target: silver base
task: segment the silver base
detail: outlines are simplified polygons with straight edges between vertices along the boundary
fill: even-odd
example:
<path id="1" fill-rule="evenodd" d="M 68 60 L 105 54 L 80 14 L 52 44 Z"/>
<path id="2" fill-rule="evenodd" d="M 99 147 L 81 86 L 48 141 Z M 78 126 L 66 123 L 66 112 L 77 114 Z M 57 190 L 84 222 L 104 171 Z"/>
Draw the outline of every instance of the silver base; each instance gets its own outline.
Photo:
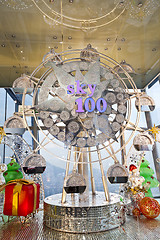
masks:
<path id="1" fill-rule="evenodd" d="M 79 201 L 79 197 L 78 193 L 73 196 L 67 195 L 66 203 L 62 204 L 61 199 L 62 195 L 58 194 L 50 196 L 44 199 L 44 222 L 45 226 L 58 231 L 73 233 L 89 233 L 106 231 L 121 226 L 125 221 L 125 216 L 124 207 L 120 200 L 120 195 L 113 193 L 109 194 L 111 199 L 109 203 L 105 201 L 105 196 L 104 192 L 97 192 L 96 195 L 89 194 L 89 198 L 84 201 Z"/>

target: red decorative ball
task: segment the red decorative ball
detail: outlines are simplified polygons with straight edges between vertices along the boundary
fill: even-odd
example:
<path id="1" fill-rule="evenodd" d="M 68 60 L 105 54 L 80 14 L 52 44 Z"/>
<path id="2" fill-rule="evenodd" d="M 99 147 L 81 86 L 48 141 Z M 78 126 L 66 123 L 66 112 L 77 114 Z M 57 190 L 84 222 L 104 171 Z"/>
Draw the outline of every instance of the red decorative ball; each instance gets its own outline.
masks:
<path id="1" fill-rule="evenodd" d="M 135 217 L 140 216 L 141 212 L 139 209 L 140 208 L 134 208 L 132 212 L 133 216 L 137 216 Z"/>
<path id="2" fill-rule="evenodd" d="M 144 197 L 140 202 L 140 210 L 144 216 L 150 219 L 158 217 L 160 213 L 160 205 L 157 200 L 154 199 L 150 197 Z"/>

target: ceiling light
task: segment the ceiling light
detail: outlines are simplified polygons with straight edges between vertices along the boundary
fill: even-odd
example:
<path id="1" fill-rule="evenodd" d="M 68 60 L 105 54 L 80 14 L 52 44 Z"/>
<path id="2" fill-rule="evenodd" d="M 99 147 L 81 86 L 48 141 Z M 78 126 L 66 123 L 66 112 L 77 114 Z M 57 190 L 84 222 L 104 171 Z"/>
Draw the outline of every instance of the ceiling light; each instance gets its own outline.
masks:
<path id="1" fill-rule="evenodd" d="M 107 41 L 110 41 L 110 38 L 107 38 Z"/>
<path id="2" fill-rule="evenodd" d="M 23 50 L 19 51 L 22 53 L 23 53 Z"/>
<path id="3" fill-rule="evenodd" d="M 1 44 L 2 47 L 5 47 L 5 44 Z"/>
<path id="4" fill-rule="evenodd" d="M 68 39 L 71 40 L 73 38 L 70 36 L 68 36 Z"/>
<path id="5" fill-rule="evenodd" d="M 120 51 L 121 49 L 121 47 L 117 47 L 119 48 L 116 50 Z"/>
<path id="6" fill-rule="evenodd" d="M 57 36 L 53 36 L 53 39 L 57 39 Z"/>
<path id="7" fill-rule="evenodd" d="M 70 46 L 68 46 L 68 49 L 72 49 L 72 47 Z"/>
<path id="8" fill-rule="evenodd" d="M 10 36 L 13 38 L 17 37 L 13 34 Z"/>
<path id="9" fill-rule="evenodd" d="M 121 41 L 123 42 L 127 39 L 124 38 L 122 38 Z"/>
<path id="10" fill-rule="evenodd" d="M 73 3 L 73 0 L 69 0 L 69 3 Z"/>
<path id="11" fill-rule="evenodd" d="M 143 3 L 141 2 L 139 2 L 137 6 L 139 7 L 139 8 L 143 6 Z"/>

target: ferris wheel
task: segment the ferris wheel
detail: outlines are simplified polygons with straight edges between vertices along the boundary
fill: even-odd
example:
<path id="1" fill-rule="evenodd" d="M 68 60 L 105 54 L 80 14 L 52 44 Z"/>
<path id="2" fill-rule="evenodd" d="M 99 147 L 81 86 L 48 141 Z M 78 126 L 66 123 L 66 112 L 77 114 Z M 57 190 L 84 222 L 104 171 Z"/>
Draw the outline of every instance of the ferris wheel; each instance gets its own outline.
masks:
<path id="1" fill-rule="evenodd" d="M 77 223 L 74 215 L 71 221 L 68 217 L 69 227 L 65 225 L 65 220 L 60 213 L 64 207 L 74 208 L 77 202 L 72 200 L 74 194 L 79 194 L 81 200 L 80 207 L 83 213 L 83 207 L 97 207 L 99 212 L 105 206 L 106 215 L 101 217 L 101 222 L 97 222 L 97 213 L 93 212 L 97 231 L 106 230 L 111 229 L 120 225 L 124 222 L 124 215 L 118 195 L 109 193 L 106 176 L 103 165 L 104 161 L 113 160 L 114 164 L 109 167 L 107 173 L 108 180 L 112 183 L 125 183 L 128 181 L 127 160 L 126 146 L 132 140 L 134 135 L 137 131 L 142 132 L 134 138 L 133 144 L 137 150 L 143 151 L 143 145 L 147 146 L 154 143 L 153 137 L 139 127 L 140 114 L 144 106 L 149 105 L 149 110 L 154 110 L 154 103 L 146 94 L 139 92 L 130 74 L 130 65 L 117 63 L 114 59 L 100 53 L 89 44 L 85 49 L 71 50 L 59 53 L 55 53 L 53 49 L 45 55 L 42 62 L 33 72 L 30 76 L 23 76 L 15 81 L 13 85 L 15 92 L 23 91 L 22 106 L 22 111 L 24 124 L 37 145 L 31 155 L 27 156 L 23 165 L 25 171 L 37 171 L 41 174 L 45 168 L 44 160 L 41 155 L 37 158 L 39 149 L 43 149 L 54 156 L 54 159 L 66 162 L 66 169 L 62 194 L 54 196 L 45 200 L 45 219 L 46 225 L 54 229 L 59 228 L 65 231 L 92 232 L 96 229 L 91 225 L 85 225 L 94 220 L 87 215 L 89 220 L 83 219 L 84 212 L 80 217 L 85 222 L 77 230 Z M 104 193 L 96 193 L 93 170 L 93 164 L 99 163 L 103 183 Z M 36 124 L 36 128 L 41 132 L 41 142 L 35 137 L 28 121 L 28 116 L 33 116 Z M 59 209 L 59 223 L 57 223 L 54 216 L 51 222 L 50 212 L 54 209 Z M 32 106 L 27 105 L 26 95 L 31 93 L 32 99 Z M 90 168 L 90 179 L 92 192 L 89 194 L 89 186 L 88 165 Z M 133 100 L 135 101 L 134 118 L 134 122 L 131 121 L 132 110 L 133 106 Z M 104 221 L 109 223 L 111 218 L 114 218 L 112 226 L 102 224 Z M 61 153 L 65 147 L 67 153 L 63 158 Z M 115 213 L 112 217 L 109 212 L 112 210 Z M 92 198 L 91 203 L 87 202 L 88 198 Z M 122 160 L 118 159 L 121 152 Z M 54 146 L 48 149 L 47 145 Z M 75 208 L 72 213 L 78 212 Z M 93 197 L 98 199 L 93 202 Z M 126 130 L 130 130 L 126 135 Z M 98 201 L 102 204 L 97 205 Z M 52 214 L 58 214 L 57 211 Z M 64 225 L 60 226 L 63 221 Z M 41 163 L 37 159 L 41 159 Z M 72 169 L 71 173 L 68 171 Z"/>
<path id="2" fill-rule="evenodd" d="M 76 172 L 79 160 L 83 168 L 89 161 L 91 170 L 94 162 L 99 162 L 103 178 L 105 178 L 102 164 L 104 160 L 111 158 L 115 161 L 116 172 L 119 168 L 119 177 L 123 176 L 127 177 L 125 167 L 121 165 L 116 156 L 117 153 L 124 150 L 126 146 L 133 136 L 138 124 L 140 116 L 140 111 L 137 111 L 137 115 L 134 123 L 130 122 L 131 110 L 131 98 L 139 99 L 140 95 L 131 76 L 117 62 L 103 54 L 98 53 L 90 44 L 87 48 L 80 50 L 72 50 L 57 54 L 53 52 L 46 54 L 43 61 L 35 70 L 30 77 L 30 81 L 34 84 L 32 106 L 30 109 L 26 106 L 25 101 L 27 90 L 23 93 L 23 116 L 28 130 L 38 145 L 38 149 L 42 148 L 48 150 L 46 147 L 48 142 L 56 145 L 57 152 L 51 152 L 56 158 L 61 160 L 66 161 L 66 176 L 67 178 L 70 163 L 73 163 L 73 171 Z M 41 142 L 37 141 L 32 132 L 27 121 L 27 114 L 29 110 L 32 110 L 33 115 L 38 128 L 43 134 L 43 138 Z M 130 135 L 125 141 L 122 146 L 118 145 L 127 128 L 132 128 Z M 62 158 L 59 153 L 64 146 L 60 143 L 64 143 L 68 150 L 68 154 L 66 158 Z M 103 183 L 106 194 L 106 200 L 109 196 L 104 179 Z M 106 152 L 105 157 L 100 156 L 102 150 Z M 109 175 L 112 177 L 113 168 L 111 168 Z M 117 72 L 117 66 L 121 69 L 120 73 Z"/>

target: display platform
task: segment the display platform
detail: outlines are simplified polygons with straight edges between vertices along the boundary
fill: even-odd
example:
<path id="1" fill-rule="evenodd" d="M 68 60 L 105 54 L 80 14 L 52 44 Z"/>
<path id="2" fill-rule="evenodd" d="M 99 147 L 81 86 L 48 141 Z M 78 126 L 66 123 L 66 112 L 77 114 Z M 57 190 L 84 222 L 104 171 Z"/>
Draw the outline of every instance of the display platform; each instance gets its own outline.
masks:
<path id="1" fill-rule="evenodd" d="M 160 232 L 160 216 L 155 219 L 148 219 L 143 216 L 140 216 L 140 219 L 132 216 L 127 216 L 124 225 L 118 228 L 108 231 L 99 233 L 83 234 L 74 234 L 55 231 L 43 225 L 43 211 L 41 211 L 33 218 L 25 224 L 20 223 L 16 218 L 10 222 L 3 224 L 3 222 L 0 222 L 0 240 L 51 240 L 49 239 L 56 240 L 113 240 L 149 240 L 153 239 L 155 240 L 159 240 Z"/>
<path id="2" fill-rule="evenodd" d="M 48 227 L 55 230 L 59 231 L 77 233 L 86 233 L 99 232 L 109 230 L 120 226 L 125 222 L 125 218 L 124 207 L 120 199 L 120 195 L 113 193 L 110 194 L 110 203 L 106 202 L 104 192 L 97 192 L 95 196 L 90 192 L 88 199 L 82 201 L 78 198 L 80 197 L 78 194 L 72 197 L 72 195 L 68 195 L 65 203 L 63 205 L 61 202 L 62 194 L 58 194 L 47 197 L 44 201 L 44 224 Z"/>

